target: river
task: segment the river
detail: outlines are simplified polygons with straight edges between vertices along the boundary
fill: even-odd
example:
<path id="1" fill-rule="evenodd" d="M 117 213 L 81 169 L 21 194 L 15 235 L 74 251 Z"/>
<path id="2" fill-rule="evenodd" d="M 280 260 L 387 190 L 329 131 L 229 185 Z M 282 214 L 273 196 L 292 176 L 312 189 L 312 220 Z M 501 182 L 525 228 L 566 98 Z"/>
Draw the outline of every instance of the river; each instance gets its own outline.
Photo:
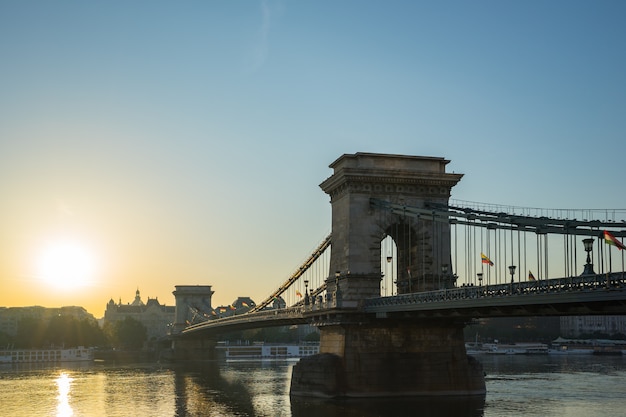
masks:
<path id="1" fill-rule="evenodd" d="M 486 378 L 487 396 L 477 398 L 437 398 L 328 401 L 305 399 L 290 399 L 289 390 L 292 362 L 218 362 L 184 365 L 88 363 L 0 365 L 0 415 L 15 417 L 49 416 L 53 417 L 146 416 L 190 417 L 265 416 L 322 417 L 383 417 L 417 415 L 421 417 L 505 417 L 509 416 L 522 417 L 611 417 L 624 415 L 626 407 L 626 356 L 563 356 L 483 355 L 478 358 L 483 362 Z"/>

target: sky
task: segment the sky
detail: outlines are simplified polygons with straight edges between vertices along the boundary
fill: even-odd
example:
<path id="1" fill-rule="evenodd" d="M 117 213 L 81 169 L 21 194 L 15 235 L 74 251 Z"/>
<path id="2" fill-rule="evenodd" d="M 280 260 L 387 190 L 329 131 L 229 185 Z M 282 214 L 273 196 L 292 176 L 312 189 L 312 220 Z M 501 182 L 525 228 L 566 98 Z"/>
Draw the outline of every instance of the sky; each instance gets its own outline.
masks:
<path id="1" fill-rule="evenodd" d="M 241 295 L 261 302 L 288 277 L 331 231 L 330 199 L 318 185 L 333 173 L 328 165 L 345 153 L 368 152 L 443 157 L 450 160 L 447 170 L 465 175 L 452 192 L 452 199 L 515 206 L 549 208 L 626 208 L 623 166 L 626 145 L 626 3 L 622 1 L 379 1 L 375 0 L 257 1 L 0 1 L 0 306 L 81 306 L 100 318 L 109 299 L 131 303 L 138 288 L 144 301 L 153 298 L 173 306 L 175 285 L 213 285 L 213 305 L 229 304 Z"/>

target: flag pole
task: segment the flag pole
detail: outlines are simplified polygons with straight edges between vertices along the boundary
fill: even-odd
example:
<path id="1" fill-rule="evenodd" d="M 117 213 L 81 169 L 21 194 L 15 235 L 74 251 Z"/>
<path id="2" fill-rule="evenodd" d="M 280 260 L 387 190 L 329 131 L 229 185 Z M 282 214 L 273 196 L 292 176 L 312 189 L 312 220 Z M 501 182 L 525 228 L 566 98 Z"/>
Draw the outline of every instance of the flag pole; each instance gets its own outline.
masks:
<path id="1" fill-rule="evenodd" d="M 610 288 L 609 281 L 609 275 L 610 277 L 612 270 L 613 272 L 613 265 L 611 253 L 612 252 L 611 248 L 607 248 L 609 249 L 609 268 L 607 272 L 606 270 L 606 287 L 609 288 Z"/>
<path id="2" fill-rule="evenodd" d="M 622 280 L 624 280 L 624 251 L 620 251 L 622 252 Z M 622 238 L 622 246 L 624 243 L 624 238 Z"/>

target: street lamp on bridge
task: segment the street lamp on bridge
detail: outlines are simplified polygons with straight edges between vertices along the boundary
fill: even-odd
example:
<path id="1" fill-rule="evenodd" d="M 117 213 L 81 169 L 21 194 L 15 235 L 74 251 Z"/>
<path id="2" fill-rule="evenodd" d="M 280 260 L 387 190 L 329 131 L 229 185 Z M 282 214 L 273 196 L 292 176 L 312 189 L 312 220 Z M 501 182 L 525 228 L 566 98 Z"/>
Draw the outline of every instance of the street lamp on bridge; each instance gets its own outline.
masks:
<path id="1" fill-rule="evenodd" d="M 305 291 L 304 304 L 308 306 L 310 304 L 310 300 L 308 290 L 308 283 L 309 283 L 308 279 L 305 279 L 304 281 L 305 287 Z"/>
<path id="2" fill-rule="evenodd" d="M 587 252 L 586 265 L 585 263 L 584 269 L 582 275 L 595 275 L 595 273 L 593 269 L 593 264 L 591 263 L 590 252 L 592 252 L 594 239 L 592 238 L 583 239 L 584 250 Z"/>
<path id="3" fill-rule="evenodd" d="M 510 272 L 511 278 L 511 284 L 515 283 L 514 282 L 514 275 L 516 270 L 516 266 L 514 265 L 512 265 L 508 267 Z"/>

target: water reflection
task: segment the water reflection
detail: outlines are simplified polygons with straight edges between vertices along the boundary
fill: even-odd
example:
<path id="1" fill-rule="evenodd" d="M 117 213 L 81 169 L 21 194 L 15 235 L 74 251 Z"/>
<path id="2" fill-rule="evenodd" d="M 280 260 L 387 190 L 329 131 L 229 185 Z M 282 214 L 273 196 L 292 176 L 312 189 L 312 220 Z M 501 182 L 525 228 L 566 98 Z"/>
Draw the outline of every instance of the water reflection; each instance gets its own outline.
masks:
<path id="1" fill-rule="evenodd" d="M 231 363 L 227 365 L 211 362 L 184 366 L 176 365 L 174 373 L 176 406 L 175 417 L 200 416 L 281 416 L 304 417 L 382 417 L 417 415 L 424 417 L 480 417 L 484 416 L 485 396 L 455 397 L 423 397 L 403 398 L 329 400 L 301 397 L 289 397 L 289 389 L 291 366 L 283 363 Z"/>
<path id="2" fill-rule="evenodd" d="M 233 374 L 227 371 L 224 376 L 220 370 L 219 364 L 215 362 L 202 362 L 191 364 L 179 365 L 175 366 L 175 399 L 176 417 L 197 416 L 219 416 L 224 415 L 253 416 L 257 414 L 252 401 L 253 396 L 249 390 L 250 384 L 246 384 L 246 374 L 250 377 L 251 373 Z"/>
<path id="3" fill-rule="evenodd" d="M 482 360 L 487 377 L 487 397 L 409 398 L 330 400 L 289 397 L 292 364 L 272 362 L 225 363 L 211 362 L 188 364 L 92 364 L 88 367 L 75 368 L 70 365 L 50 364 L 46 366 L 17 367 L 0 367 L 0 414 L 15 417 L 49 416 L 62 417 L 86 416 L 93 417 L 161 416 L 170 417 L 257 417 L 261 416 L 302 417 L 383 417 L 414 415 L 422 417 L 509 417 L 558 415 L 565 417 L 611 417 L 624 414 L 624 387 L 626 383 L 626 356 L 612 357 L 575 357 L 559 358 L 512 355 L 500 357 L 486 355 Z"/>
<path id="4" fill-rule="evenodd" d="M 359 417 L 419 415 L 421 417 L 480 417 L 484 416 L 485 396 L 457 397 L 432 397 L 396 398 L 374 399 L 323 400 L 291 397 L 291 407 L 292 417 Z"/>
<path id="5" fill-rule="evenodd" d="M 57 385 L 58 392 L 57 401 L 58 399 L 57 410 L 57 417 L 69 417 L 73 415 L 73 410 L 69 403 L 69 397 L 71 386 L 72 379 L 67 373 L 63 372 L 61 374 L 55 381 Z"/>

